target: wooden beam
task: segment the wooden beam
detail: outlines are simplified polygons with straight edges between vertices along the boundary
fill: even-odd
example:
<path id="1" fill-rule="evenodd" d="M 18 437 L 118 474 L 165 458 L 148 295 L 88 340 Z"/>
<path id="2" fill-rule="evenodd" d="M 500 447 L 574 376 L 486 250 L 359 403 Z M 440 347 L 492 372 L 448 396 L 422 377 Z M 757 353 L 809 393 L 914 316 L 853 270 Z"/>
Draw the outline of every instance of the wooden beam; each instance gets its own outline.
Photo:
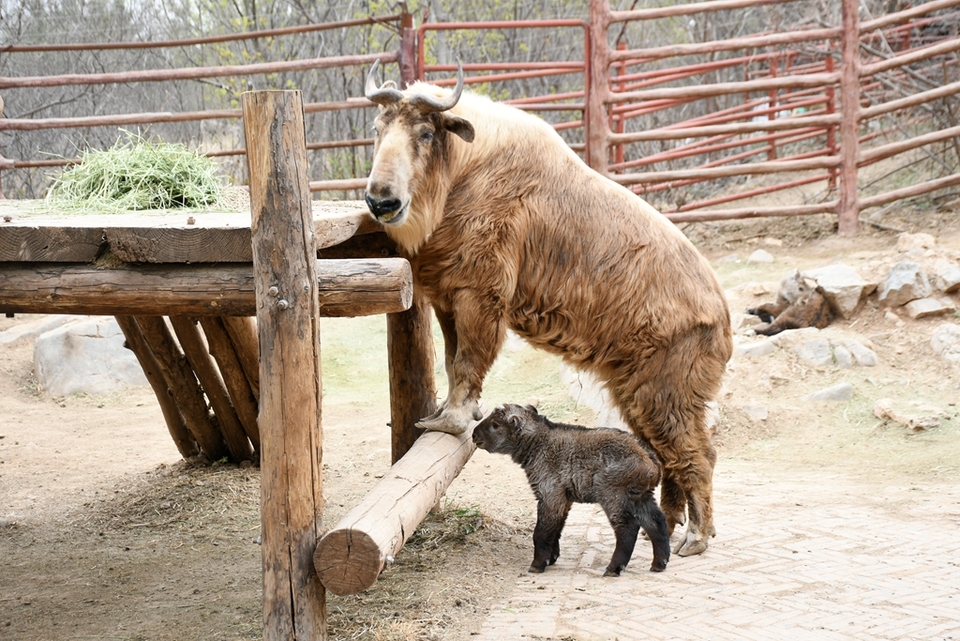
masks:
<path id="1" fill-rule="evenodd" d="M 185 459 L 198 455 L 200 451 L 196 441 L 190 432 L 169 388 L 152 351 L 144 338 L 136 319 L 132 316 L 117 316 L 116 319 L 125 336 L 125 344 L 136 356 L 146 377 L 156 396 L 164 419 L 172 438 L 180 453 Z"/>
<path id="2" fill-rule="evenodd" d="M 395 556 L 426 515 L 438 502 L 476 449 L 471 439 L 473 430 L 457 436 L 438 432 L 425 432 L 406 453 L 353 509 L 348 512 L 335 527 L 326 533 L 318 544 L 313 559 L 319 577 L 326 589 L 337 595 L 353 594 L 371 587 L 389 560 Z"/>
<path id="3" fill-rule="evenodd" d="M 250 216 L 248 212 L 175 212 L 90 213 L 82 215 L 58 215 L 46 202 L 10 200 L 0 202 L 0 262 L 94 262 L 107 248 L 119 261 L 154 263 L 247 263 L 251 262 Z M 334 246 L 356 235 L 380 232 L 382 228 L 371 217 L 362 201 L 318 201 L 311 206 L 317 248 Z"/>
<path id="4" fill-rule="evenodd" d="M 211 358 L 207 345 L 200 330 L 192 319 L 181 316 L 174 316 L 169 319 L 186 358 L 193 370 L 213 410 L 216 422 L 224 439 L 232 461 L 237 463 L 253 459 L 253 450 L 216 365 Z"/>
<path id="5" fill-rule="evenodd" d="M 226 317 L 200 317 L 201 326 L 206 337 L 210 352 L 216 361 L 225 385 L 244 430 L 251 442 L 258 456 L 261 448 L 261 440 L 257 418 L 259 408 L 258 404 L 259 398 L 255 395 L 241 364 L 233 343 L 230 339 L 225 326 Z M 259 371 L 257 376 L 259 392 Z M 255 365 L 259 370 L 259 361 Z"/>
<path id="6" fill-rule="evenodd" d="M 185 359 L 164 319 L 158 316 L 141 316 L 136 319 L 144 338 L 154 355 L 163 377 L 188 428 L 200 447 L 203 454 L 211 461 L 217 461 L 229 454 L 222 436 L 217 427 L 211 422 L 202 391 L 193 371 Z"/>
<path id="7" fill-rule="evenodd" d="M 321 399 L 322 395 L 316 251 L 308 183 L 302 98 L 299 91 L 256 91 L 241 95 L 250 181 L 253 256 L 260 351 L 261 513 L 263 576 L 263 641 L 311 641 L 326 638 L 326 594 L 313 569 L 312 557 L 321 526 L 323 508 Z"/>
<path id="8" fill-rule="evenodd" d="M 55 263 L 28 264 L 0 263 L 0 312 L 155 316 L 170 315 L 200 316 L 205 315 L 252 316 L 256 313 L 253 270 L 250 265 L 131 265 L 110 269 L 91 266 Z M 320 291 L 320 316 L 357 316 L 404 311 L 410 306 L 412 299 L 412 274 L 407 260 L 399 258 L 314 260 L 317 280 Z"/>
<path id="9" fill-rule="evenodd" d="M 259 402 L 259 346 L 255 319 L 251 317 L 221 317 L 225 329 L 228 335 L 254 398 Z"/>
<path id="10" fill-rule="evenodd" d="M 423 431 L 414 425 L 422 418 L 431 415 L 436 409 L 436 385 L 434 375 L 434 348 L 430 307 L 422 296 L 416 295 L 412 306 L 408 311 L 387 315 L 387 339 L 391 417 L 391 459 L 394 464 L 406 454 Z"/>

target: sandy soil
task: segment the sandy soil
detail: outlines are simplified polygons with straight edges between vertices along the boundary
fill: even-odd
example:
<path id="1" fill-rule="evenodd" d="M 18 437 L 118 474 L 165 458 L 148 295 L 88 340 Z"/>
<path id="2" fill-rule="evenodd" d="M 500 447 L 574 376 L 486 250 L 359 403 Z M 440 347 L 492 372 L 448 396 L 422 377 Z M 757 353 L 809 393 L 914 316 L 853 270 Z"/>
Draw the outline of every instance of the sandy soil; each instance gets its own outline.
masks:
<path id="1" fill-rule="evenodd" d="M 195 465 L 180 460 L 148 387 L 109 396 L 52 398 L 38 390 L 32 372 L 32 345 L 0 346 L 0 638 L 10 641 L 61 639 L 255 639 L 260 637 L 259 471 L 255 468 Z M 960 424 L 957 414 L 960 373 L 932 355 L 928 338 L 940 320 L 893 320 L 869 302 L 855 319 L 831 327 L 869 342 L 879 357 L 879 366 L 843 371 L 806 365 L 788 350 L 760 360 L 734 359 L 721 403 L 721 421 L 716 436 L 721 458 L 746 462 L 777 479 L 796 469 L 830 470 L 855 480 L 850 492 L 869 492 L 872 484 L 909 481 L 916 484 L 960 481 Z M 505 458 L 479 451 L 452 486 L 443 510 L 430 517 L 371 590 L 355 597 L 328 597 L 331 639 L 466 639 L 479 629 L 493 601 L 525 571 L 531 554 L 529 538 L 535 518 L 534 503 L 520 470 Z M 388 469 L 389 451 L 385 332 L 382 318 L 328 320 L 323 324 L 326 524 L 333 524 Z M 771 298 L 782 272 L 841 261 L 857 267 L 880 257 L 894 257 L 897 232 L 867 227 L 856 240 L 834 237 L 829 219 L 687 225 L 685 229 L 715 266 L 737 311 Z M 562 420 L 593 424 L 594 412 L 573 402 L 560 381 L 558 360 L 525 347 L 513 346 L 503 353 L 485 385 L 485 402 L 537 402 L 543 412 Z M 942 406 L 948 416 L 936 430 L 915 433 L 872 416 L 873 401 L 886 396 Z M 940 245 L 960 251 L 960 224 L 955 209 L 932 213 L 905 212 L 883 220 L 886 226 L 935 234 Z M 801 400 L 805 394 L 843 380 L 852 383 L 857 391 L 851 402 L 827 404 Z M 772 265 L 747 265 L 746 256 L 760 246 L 777 257 Z M 751 419 L 744 408 L 750 404 L 768 407 L 767 419 Z M 0 331 L 31 318 L 0 319 Z"/>

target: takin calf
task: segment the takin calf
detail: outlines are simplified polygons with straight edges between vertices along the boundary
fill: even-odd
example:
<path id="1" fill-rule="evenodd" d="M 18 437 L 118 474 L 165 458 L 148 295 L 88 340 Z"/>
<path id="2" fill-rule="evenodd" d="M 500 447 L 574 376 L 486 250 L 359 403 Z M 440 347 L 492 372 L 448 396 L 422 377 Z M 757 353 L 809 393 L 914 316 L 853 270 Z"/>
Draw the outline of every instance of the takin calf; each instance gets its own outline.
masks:
<path id="1" fill-rule="evenodd" d="M 808 284 L 796 269 L 795 271 L 785 275 L 781 281 L 775 303 L 768 303 L 746 310 L 747 314 L 758 316 L 767 325 L 759 327 L 755 330 L 757 334 L 772 336 L 785 330 L 812 327 L 822 329 L 828 326 L 837 315 L 820 286 Z"/>
<path id="2" fill-rule="evenodd" d="M 657 457 L 640 440 L 625 432 L 610 428 L 589 429 L 581 426 L 553 423 L 532 407 L 507 404 L 498 407 L 475 427 L 472 437 L 477 447 L 493 453 L 507 454 L 523 468 L 538 502 L 537 521 L 533 536 L 535 557 L 528 571 L 541 574 L 547 565 L 553 565 L 559 556 L 560 535 L 573 502 L 600 503 L 616 534 L 616 548 L 603 576 L 619 576 L 631 558 L 641 526 L 653 545 L 654 557 L 650 570 L 658 573 L 665 569 L 670 556 L 670 546 L 665 515 L 656 504 L 653 491 L 662 477 Z"/>

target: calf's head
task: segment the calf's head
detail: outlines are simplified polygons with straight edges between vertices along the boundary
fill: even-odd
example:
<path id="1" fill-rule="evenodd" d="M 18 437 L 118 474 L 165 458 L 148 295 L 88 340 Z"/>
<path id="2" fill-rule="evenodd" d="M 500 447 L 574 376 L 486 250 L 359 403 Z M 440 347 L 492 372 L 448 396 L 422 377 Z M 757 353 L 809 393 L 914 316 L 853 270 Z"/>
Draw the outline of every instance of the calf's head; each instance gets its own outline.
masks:
<path id="1" fill-rule="evenodd" d="M 525 437 L 530 437 L 538 431 L 539 421 L 539 415 L 536 409 L 529 405 L 525 407 L 512 404 L 505 404 L 497 407 L 473 429 L 472 439 L 478 448 L 494 453 L 510 454 L 515 451 L 519 443 L 523 441 Z"/>
<path id="2" fill-rule="evenodd" d="M 374 122 L 376 133 L 371 172 L 367 183 L 365 199 L 372 215 L 390 230 L 409 224 L 425 224 L 412 220 L 411 203 L 415 209 L 418 196 L 426 198 L 440 189 L 451 133 L 467 142 L 473 142 L 474 129 L 470 122 L 449 112 L 460 99 L 463 87 L 463 67 L 458 65 L 458 83 L 451 94 L 430 85 L 418 84 L 406 91 L 400 91 L 393 82 L 388 81 L 378 88 L 373 77 L 379 63 L 375 63 L 367 77 L 365 94 L 368 99 L 380 105 L 380 112 Z"/>

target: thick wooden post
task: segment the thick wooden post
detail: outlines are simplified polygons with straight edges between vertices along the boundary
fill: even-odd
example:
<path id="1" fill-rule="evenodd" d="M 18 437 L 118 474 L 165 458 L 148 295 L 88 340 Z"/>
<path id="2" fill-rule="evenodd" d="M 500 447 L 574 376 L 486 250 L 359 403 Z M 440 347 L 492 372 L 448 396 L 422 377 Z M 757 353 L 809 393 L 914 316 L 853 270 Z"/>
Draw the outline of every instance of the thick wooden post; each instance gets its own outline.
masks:
<path id="1" fill-rule="evenodd" d="M 422 432 L 414 425 L 419 419 L 433 413 L 436 408 L 436 387 L 434 373 L 434 348 L 429 305 L 423 297 L 415 293 L 410 309 L 401 313 L 387 314 L 390 401 L 391 405 L 392 462 L 396 463 L 410 448 Z"/>
<path id="2" fill-rule="evenodd" d="M 260 353 L 261 519 L 264 584 L 263 607 L 264 641 L 309 641 L 326 638 L 326 594 L 313 568 L 313 555 L 320 529 L 323 507 L 322 480 L 321 374 L 319 332 L 319 303 L 316 271 L 316 253 L 307 169 L 302 97 L 299 91 L 256 91 L 241 95 L 250 183 L 252 243 Z"/>
<path id="3" fill-rule="evenodd" d="M 842 54 L 840 88 L 841 100 L 841 122 L 840 127 L 841 151 L 838 234 L 846 236 L 856 235 L 858 228 L 859 209 L 857 183 L 857 166 L 859 158 L 860 74 L 861 64 L 859 46 L 860 21 L 859 16 L 859 0 L 842 0 Z"/>

